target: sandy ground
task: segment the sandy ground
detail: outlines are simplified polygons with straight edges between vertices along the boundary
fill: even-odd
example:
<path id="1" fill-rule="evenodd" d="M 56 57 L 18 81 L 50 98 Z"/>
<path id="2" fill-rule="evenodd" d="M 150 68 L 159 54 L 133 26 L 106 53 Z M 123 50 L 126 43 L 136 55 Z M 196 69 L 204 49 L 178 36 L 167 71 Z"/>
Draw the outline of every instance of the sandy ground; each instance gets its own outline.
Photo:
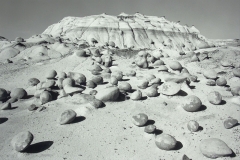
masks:
<path id="1" fill-rule="evenodd" d="M 222 122 L 230 116 L 240 121 L 240 117 L 239 104 L 232 103 L 231 99 L 232 95 L 226 87 L 214 86 L 208 86 L 205 84 L 206 80 L 200 72 L 207 68 L 213 68 L 219 71 L 231 72 L 231 68 L 222 68 L 218 66 L 220 62 L 211 62 L 211 60 L 205 60 L 201 62 L 191 62 L 187 59 L 183 59 L 179 58 L 179 62 L 188 69 L 191 74 L 198 76 L 199 82 L 191 82 L 192 89 L 186 93 L 198 96 L 205 106 L 201 111 L 191 113 L 185 111 L 179 106 L 184 96 L 177 95 L 168 97 L 163 95 L 138 101 L 133 101 L 129 99 L 116 102 L 106 102 L 105 107 L 98 109 L 94 109 L 85 104 L 79 104 L 77 100 L 70 96 L 59 99 L 45 104 L 46 109 L 40 112 L 38 110 L 31 112 L 27 109 L 34 101 L 34 97 L 19 101 L 12 104 L 13 110 L 0 110 L 0 117 L 5 118 L 5 122 L 0 125 L 0 153 L 1 159 L 6 160 L 21 159 L 25 160 L 42 159 L 75 159 L 92 160 L 96 159 L 113 160 L 121 160 L 125 159 L 134 160 L 144 160 L 148 159 L 155 160 L 173 160 L 180 159 L 185 154 L 190 158 L 194 160 L 203 160 L 208 159 L 201 154 L 199 147 L 200 142 L 204 139 L 209 138 L 218 138 L 226 142 L 236 155 L 232 157 L 218 158 L 220 160 L 225 160 L 229 159 L 236 160 L 240 159 L 240 155 L 239 151 L 240 147 L 240 124 L 231 129 L 225 129 Z M 28 85 L 28 79 L 33 77 L 37 78 L 41 81 L 45 80 L 46 72 L 50 69 L 67 72 L 72 71 L 83 73 L 88 78 L 92 75 L 88 69 L 93 61 L 89 58 L 80 58 L 72 55 L 61 59 L 56 59 L 40 63 L 30 64 L 19 63 L 5 64 L 0 66 L 0 88 L 4 88 L 10 90 L 21 87 L 26 89 L 30 95 L 32 89 Z M 157 128 L 157 134 L 165 133 L 174 136 L 179 143 L 176 150 L 168 151 L 160 150 L 155 144 L 155 134 L 148 134 L 144 132 L 144 127 L 137 127 L 132 122 L 132 115 L 138 113 L 144 113 L 148 115 L 149 119 L 154 121 Z M 16 152 L 11 145 L 11 139 L 18 133 L 23 131 L 30 131 L 34 136 L 34 140 L 28 149 L 23 153 Z M 118 57 L 114 57 L 116 60 L 112 69 L 124 71 L 132 69 L 136 71 L 138 75 L 143 75 L 151 73 L 158 77 L 159 73 L 157 69 L 140 69 L 132 64 L 133 59 L 127 59 Z M 58 124 L 58 120 L 62 112 L 67 109 L 72 109 L 76 111 L 78 116 L 74 123 L 63 125 Z M 214 105 L 208 102 L 207 95 L 210 91 L 217 91 L 221 93 L 224 101 L 221 105 Z M 203 128 L 197 132 L 191 133 L 187 128 L 187 124 L 189 120 L 196 120 L 200 125 Z M 228 85 L 235 85 L 240 83 L 240 79 L 229 75 L 227 77 Z M 132 85 L 133 89 L 137 89 L 136 82 L 138 77 L 128 77 L 124 76 L 123 78 Z M 103 88 L 108 84 L 97 86 L 96 90 Z M 230 49 L 223 49 L 227 54 L 230 53 Z M 89 93 L 90 89 L 86 89 L 83 93 Z M 162 58 L 167 61 L 173 58 Z M 105 78 L 104 81 L 107 82 L 110 80 Z M 163 102 L 167 103 L 166 107 Z"/>

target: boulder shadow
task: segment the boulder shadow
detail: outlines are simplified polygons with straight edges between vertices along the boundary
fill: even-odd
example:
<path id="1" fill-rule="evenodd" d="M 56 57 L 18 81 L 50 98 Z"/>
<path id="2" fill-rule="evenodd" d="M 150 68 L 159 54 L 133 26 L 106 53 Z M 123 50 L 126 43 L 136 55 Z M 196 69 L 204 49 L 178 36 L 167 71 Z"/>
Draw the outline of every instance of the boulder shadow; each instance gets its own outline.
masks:
<path id="1" fill-rule="evenodd" d="M 19 107 L 17 105 L 16 107 L 12 107 L 6 110 L 13 110 Z"/>
<path id="2" fill-rule="evenodd" d="M 131 79 L 122 79 L 119 81 L 129 81 Z"/>
<path id="3" fill-rule="evenodd" d="M 5 118 L 0 118 L 0 124 L 4 123 L 9 119 L 7 118 L 3 117 Z"/>
<path id="4" fill-rule="evenodd" d="M 224 100 L 222 100 L 219 105 L 225 105 L 226 103 L 226 101 Z"/>
<path id="5" fill-rule="evenodd" d="M 33 97 L 35 96 L 33 95 L 29 95 L 25 96 L 23 99 L 22 97 L 23 100 L 32 98 Z"/>
<path id="6" fill-rule="evenodd" d="M 143 98 L 142 96 L 140 100 L 145 100 L 149 97 L 146 96 L 143 96 Z"/>
<path id="7" fill-rule="evenodd" d="M 162 134 L 164 132 L 162 130 L 156 129 L 154 132 L 155 136 Z"/>
<path id="8" fill-rule="evenodd" d="M 183 96 L 183 97 L 188 95 L 185 91 L 181 90 L 176 94 L 179 96 Z"/>
<path id="9" fill-rule="evenodd" d="M 31 145 L 24 151 L 27 153 L 39 153 L 44 151 L 51 147 L 53 143 L 53 141 L 42 141 L 44 142 L 39 142 Z"/>
<path id="10" fill-rule="evenodd" d="M 179 149 L 183 148 L 183 144 L 179 141 L 177 141 L 175 148 L 172 150 L 181 150 Z"/>
<path id="11" fill-rule="evenodd" d="M 228 156 L 232 158 L 236 157 L 236 153 L 232 150 L 232 154 L 231 154 Z"/>
<path id="12" fill-rule="evenodd" d="M 199 132 L 203 131 L 203 127 L 201 126 L 200 125 L 197 131 Z"/>
<path id="13" fill-rule="evenodd" d="M 156 123 L 154 122 L 156 121 L 149 119 L 145 125 L 144 126 L 152 125 Z"/>
<path id="14" fill-rule="evenodd" d="M 86 118 L 83 116 L 79 116 L 75 118 L 73 122 L 71 122 L 71 124 L 78 123 L 84 121 Z"/>
<path id="15" fill-rule="evenodd" d="M 190 86 L 189 84 L 189 88 L 192 89 L 196 89 L 196 87 L 194 86 Z"/>
<path id="16" fill-rule="evenodd" d="M 59 93 L 57 92 L 50 91 L 50 92 L 52 96 L 52 101 L 57 100 L 57 98 L 59 95 Z"/>
<path id="17" fill-rule="evenodd" d="M 201 105 L 198 111 L 203 111 L 207 109 L 208 108 L 204 105 Z"/>

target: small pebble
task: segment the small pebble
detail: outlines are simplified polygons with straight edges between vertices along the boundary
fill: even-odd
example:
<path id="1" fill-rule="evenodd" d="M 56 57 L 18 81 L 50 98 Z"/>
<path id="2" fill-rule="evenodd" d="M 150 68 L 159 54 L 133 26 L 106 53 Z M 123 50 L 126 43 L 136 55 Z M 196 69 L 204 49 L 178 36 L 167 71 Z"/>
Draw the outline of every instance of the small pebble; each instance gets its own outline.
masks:
<path id="1" fill-rule="evenodd" d="M 31 104 L 28 108 L 29 111 L 32 111 L 37 109 L 37 106 L 35 104 Z"/>
<path id="2" fill-rule="evenodd" d="M 147 125 L 144 129 L 144 132 L 148 133 L 152 133 L 156 130 L 156 126 L 152 124 L 151 125 Z"/>
<path id="3" fill-rule="evenodd" d="M 199 127 L 199 123 L 195 121 L 192 120 L 188 122 L 187 127 L 189 130 L 189 131 L 194 132 L 198 131 Z"/>
<path id="4" fill-rule="evenodd" d="M 238 124 L 238 120 L 237 119 L 229 118 L 225 120 L 224 123 L 224 127 L 227 129 L 233 128 L 234 126 Z"/>
<path id="5" fill-rule="evenodd" d="M 139 113 L 139 114 L 132 116 L 132 120 L 135 125 L 140 127 L 145 125 L 146 124 L 148 120 L 148 116 L 147 115 L 143 113 Z"/>
<path id="6" fill-rule="evenodd" d="M 175 148 L 177 143 L 176 139 L 172 136 L 167 134 L 159 134 L 161 135 L 157 135 L 155 139 L 155 143 L 159 149 L 165 150 L 169 151 L 167 150 L 171 150 Z"/>
<path id="7" fill-rule="evenodd" d="M 208 99 L 209 102 L 216 105 L 220 104 L 222 101 L 222 97 L 220 93 L 216 91 L 212 91 L 214 92 L 211 92 L 207 95 Z"/>

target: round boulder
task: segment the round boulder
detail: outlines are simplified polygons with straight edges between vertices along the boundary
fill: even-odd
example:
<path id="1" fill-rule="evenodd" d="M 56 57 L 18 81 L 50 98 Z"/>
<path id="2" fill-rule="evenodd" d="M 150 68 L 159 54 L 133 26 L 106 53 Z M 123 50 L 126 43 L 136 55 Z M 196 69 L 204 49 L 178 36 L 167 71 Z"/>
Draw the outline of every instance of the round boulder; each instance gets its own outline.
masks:
<path id="1" fill-rule="evenodd" d="M 29 86 L 35 86 L 39 83 L 41 82 L 36 78 L 30 78 L 28 81 Z"/>
<path id="2" fill-rule="evenodd" d="M 136 90 L 138 91 L 134 91 L 131 95 L 130 98 L 133 100 L 140 100 L 142 97 L 142 92 L 140 90 Z"/>
<path id="3" fill-rule="evenodd" d="M 214 79 L 214 81 L 217 77 L 217 72 L 215 70 L 211 69 L 212 70 L 207 70 L 203 72 L 203 76 L 208 79 Z"/>
<path id="4" fill-rule="evenodd" d="M 229 129 L 233 127 L 238 124 L 238 120 L 237 119 L 229 118 L 225 120 L 224 123 L 224 127 L 227 129 Z"/>
<path id="5" fill-rule="evenodd" d="M 155 139 L 155 143 L 158 148 L 164 150 L 171 150 L 175 148 L 177 143 L 176 139 L 172 136 L 167 134 L 159 134 L 161 135 L 157 135 Z"/>
<path id="6" fill-rule="evenodd" d="M 223 77 L 221 77 L 216 80 L 216 84 L 219 86 L 225 86 L 227 83 L 226 79 Z"/>
<path id="7" fill-rule="evenodd" d="M 40 94 L 40 98 L 41 104 L 44 104 L 50 102 L 52 100 L 52 96 L 50 92 L 46 91 L 44 91 Z"/>
<path id="8" fill-rule="evenodd" d="M 162 84 L 159 88 L 159 92 L 165 95 L 169 95 L 169 96 L 177 94 L 180 90 L 181 88 L 180 84 L 173 82 L 166 82 Z"/>
<path id="9" fill-rule="evenodd" d="M 117 87 L 108 87 L 110 88 L 106 88 L 98 91 L 98 92 L 95 96 L 95 98 L 104 102 L 109 101 L 114 101 L 118 99 L 120 92 L 119 93 L 119 88 Z"/>
<path id="10" fill-rule="evenodd" d="M 205 139 L 201 141 L 200 146 L 200 150 L 203 155 L 209 158 L 215 159 L 216 158 L 227 156 L 232 154 L 232 151 L 229 147 L 225 142 L 219 139 L 215 138 L 208 138 L 210 139 Z"/>
<path id="11" fill-rule="evenodd" d="M 173 70 L 177 70 L 181 71 L 182 69 L 182 65 L 177 61 L 172 61 L 168 63 L 169 67 Z"/>
<path id="12" fill-rule="evenodd" d="M 60 122 L 60 125 L 68 124 L 72 122 L 76 117 L 77 116 L 76 112 L 71 109 L 69 109 L 65 111 L 61 114 L 60 120 L 59 124 Z"/>
<path id="13" fill-rule="evenodd" d="M 48 79 L 53 79 L 57 76 L 57 72 L 55 70 L 51 70 L 47 72 L 46 77 Z"/>
<path id="14" fill-rule="evenodd" d="M 188 122 L 187 127 L 189 130 L 189 131 L 194 132 L 198 131 L 199 127 L 199 123 L 193 120 L 192 120 Z"/>
<path id="15" fill-rule="evenodd" d="M 158 92 L 157 88 L 153 87 L 148 87 L 145 91 L 146 95 L 149 97 L 154 97 L 158 96 Z"/>
<path id="16" fill-rule="evenodd" d="M 132 86 L 127 82 L 119 82 L 118 85 L 119 90 L 122 91 L 120 90 L 125 91 L 127 92 L 132 90 Z"/>
<path id="17" fill-rule="evenodd" d="M 147 115 L 143 113 L 139 113 L 139 114 L 132 116 L 132 120 L 135 125 L 140 127 L 145 125 L 146 124 L 148 120 L 148 116 Z"/>
<path id="18" fill-rule="evenodd" d="M 10 98 L 21 99 L 22 99 L 26 97 L 27 96 L 27 92 L 22 88 L 17 88 L 13 90 L 13 92 L 12 90 L 10 96 L 12 97 Z"/>
<path id="19" fill-rule="evenodd" d="M 182 102 L 182 104 L 181 104 L 183 109 L 189 112 L 195 112 L 199 110 L 202 105 L 202 103 L 200 99 L 196 96 L 195 95 L 192 95 L 188 96 L 185 98 L 184 99 Z"/>
<path id="20" fill-rule="evenodd" d="M 148 133 L 152 133 L 156 130 L 156 126 L 152 124 L 149 124 L 151 125 L 147 125 L 144 129 L 144 132 Z"/>
<path id="21" fill-rule="evenodd" d="M 236 69 L 232 69 L 234 70 L 232 71 L 234 75 L 234 76 L 239 77 L 240 77 L 240 68 L 234 68 Z"/>
<path id="22" fill-rule="evenodd" d="M 216 91 L 213 91 L 209 93 L 207 97 L 208 97 L 208 101 L 213 104 L 216 105 L 220 104 L 222 101 L 222 97 L 220 93 Z"/>
<path id="23" fill-rule="evenodd" d="M 32 133 L 28 131 L 26 132 L 21 132 L 19 133 L 15 136 L 13 138 L 11 142 L 12 147 L 17 151 L 19 152 L 23 152 L 24 150 L 28 148 L 28 147 L 31 143 L 33 141 L 33 137 L 34 138 Z"/>

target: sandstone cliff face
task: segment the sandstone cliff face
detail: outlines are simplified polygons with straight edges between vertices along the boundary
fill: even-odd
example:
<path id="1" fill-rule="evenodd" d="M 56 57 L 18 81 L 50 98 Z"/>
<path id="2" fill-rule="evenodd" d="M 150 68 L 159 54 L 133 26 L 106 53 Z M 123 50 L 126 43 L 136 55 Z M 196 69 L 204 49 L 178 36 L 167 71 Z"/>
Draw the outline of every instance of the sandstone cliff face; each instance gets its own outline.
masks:
<path id="1" fill-rule="evenodd" d="M 112 41 L 120 48 L 127 48 L 131 47 L 138 48 L 162 48 L 173 49 L 179 51 L 189 51 L 197 49 L 209 47 L 213 46 L 213 44 L 200 34 L 199 30 L 194 27 L 183 26 L 178 23 L 168 21 L 164 17 L 148 16 L 137 13 L 133 15 L 123 13 L 117 16 L 114 16 L 103 14 L 84 17 L 66 17 L 59 22 L 48 27 L 42 34 L 48 34 L 54 37 L 60 37 L 69 38 L 69 40 L 75 43 L 78 43 L 78 41 L 86 40 L 90 44 L 92 44 L 91 39 L 93 38 L 97 40 L 99 45 L 103 45 Z"/>

